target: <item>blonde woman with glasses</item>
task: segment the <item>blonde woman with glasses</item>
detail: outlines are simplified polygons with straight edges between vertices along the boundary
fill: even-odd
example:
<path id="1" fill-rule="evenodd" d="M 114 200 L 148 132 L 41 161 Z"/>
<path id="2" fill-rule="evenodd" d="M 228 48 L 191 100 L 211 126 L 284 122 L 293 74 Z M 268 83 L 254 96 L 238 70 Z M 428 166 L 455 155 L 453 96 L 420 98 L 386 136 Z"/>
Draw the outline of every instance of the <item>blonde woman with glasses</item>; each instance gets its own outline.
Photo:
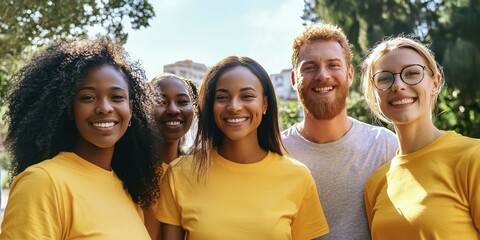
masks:
<path id="1" fill-rule="evenodd" d="M 392 161 L 375 171 L 366 183 L 365 192 L 365 203 L 372 239 L 480 239 L 480 140 L 466 137 L 452 131 L 442 131 L 435 127 L 432 120 L 432 113 L 439 93 L 444 83 L 443 74 L 432 53 L 427 47 L 415 40 L 407 37 L 397 37 L 384 40 L 373 48 L 364 61 L 362 68 L 362 86 L 368 104 L 377 117 L 387 122 L 392 123 L 396 131 L 400 147 Z"/>

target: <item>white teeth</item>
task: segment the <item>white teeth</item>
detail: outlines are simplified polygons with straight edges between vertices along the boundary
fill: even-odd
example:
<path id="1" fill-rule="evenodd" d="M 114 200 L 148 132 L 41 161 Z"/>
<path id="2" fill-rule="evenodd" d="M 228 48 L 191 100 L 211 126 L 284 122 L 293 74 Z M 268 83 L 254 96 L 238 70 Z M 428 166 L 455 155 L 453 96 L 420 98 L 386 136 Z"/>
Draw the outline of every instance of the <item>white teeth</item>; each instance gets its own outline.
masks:
<path id="1" fill-rule="evenodd" d="M 334 88 L 331 86 L 329 87 L 315 88 L 314 91 L 322 93 L 325 93 L 332 90 Z"/>
<path id="2" fill-rule="evenodd" d="M 246 121 L 247 118 L 232 118 L 225 120 L 230 123 L 235 123 L 242 122 Z"/>
<path id="3" fill-rule="evenodd" d="M 394 101 L 390 104 L 395 105 L 400 105 L 412 103 L 414 102 L 414 99 L 412 98 L 405 98 L 400 100 Z"/>
<path id="4" fill-rule="evenodd" d="M 175 126 L 180 125 L 180 121 L 169 121 L 164 123 L 168 126 Z"/>
<path id="5" fill-rule="evenodd" d="M 114 126 L 116 124 L 113 122 L 109 122 L 107 123 L 93 123 L 92 125 L 96 127 L 102 128 L 106 128 Z"/>

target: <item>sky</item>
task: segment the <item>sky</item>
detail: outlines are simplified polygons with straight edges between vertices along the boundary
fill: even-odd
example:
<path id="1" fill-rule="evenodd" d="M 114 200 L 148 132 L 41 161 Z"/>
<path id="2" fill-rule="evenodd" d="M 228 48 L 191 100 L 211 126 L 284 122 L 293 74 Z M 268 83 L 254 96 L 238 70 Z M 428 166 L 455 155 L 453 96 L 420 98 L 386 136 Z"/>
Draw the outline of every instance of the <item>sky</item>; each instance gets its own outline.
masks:
<path id="1" fill-rule="evenodd" d="M 210 67 L 229 55 L 246 56 L 252 58 L 261 64 L 269 74 L 278 73 L 282 70 L 291 68 L 291 49 L 294 37 L 303 31 L 303 21 L 300 17 L 303 12 L 303 0 L 162 0 L 149 0 L 155 9 L 156 17 L 150 21 L 150 27 L 138 30 L 126 29 L 129 34 L 125 49 L 130 55 L 132 59 L 141 61 L 149 80 L 163 72 L 163 66 L 178 61 L 189 59 L 195 62 L 202 63 Z"/>

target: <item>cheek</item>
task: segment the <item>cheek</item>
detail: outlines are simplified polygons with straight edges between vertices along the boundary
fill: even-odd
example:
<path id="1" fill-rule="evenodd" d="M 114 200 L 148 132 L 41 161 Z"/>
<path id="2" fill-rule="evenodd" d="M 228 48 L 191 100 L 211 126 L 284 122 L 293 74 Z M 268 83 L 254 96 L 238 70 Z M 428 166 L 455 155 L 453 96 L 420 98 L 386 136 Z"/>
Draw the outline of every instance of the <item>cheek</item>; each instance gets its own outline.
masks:
<path id="1" fill-rule="evenodd" d="M 186 107 L 182 109 L 182 112 L 184 115 L 186 123 L 186 125 L 190 126 L 192 122 L 194 114 L 193 112 L 193 108 L 190 106 L 191 107 Z"/>
<path id="2" fill-rule="evenodd" d="M 381 107 L 379 108 L 383 108 L 388 104 L 387 101 L 387 93 L 385 92 L 380 92 L 376 91 L 375 95 L 377 102 L 377 104 Z"/>
<path id="3" fill-rule="evenodd" d="M 159 107 L 155 107 L 154 114 L 154 119 L 157 120 L 161 119 L 165 112 L 165 108 Z"/>

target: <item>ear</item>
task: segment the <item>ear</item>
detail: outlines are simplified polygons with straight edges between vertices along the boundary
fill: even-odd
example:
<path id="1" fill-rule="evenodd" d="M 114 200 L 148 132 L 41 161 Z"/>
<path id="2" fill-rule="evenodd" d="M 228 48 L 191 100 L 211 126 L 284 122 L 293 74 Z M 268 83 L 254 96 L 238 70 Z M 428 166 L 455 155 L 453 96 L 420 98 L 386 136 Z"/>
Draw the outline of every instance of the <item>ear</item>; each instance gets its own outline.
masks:
<path id="1" fill-rule="evenodd" d="M 441 74 L 436 74 L 435 78 L 433 80 L 433 87 L 431 91 L 431 95 L 434 96 L 438 94 L 439 93 L 439 89 L 441 85 L 442 78 Z"/>
<path id="2" fill-rule="evenodd" d="M 294 88 L 296 87 L 295 74 L 295 69 L 292 69 L 291 74 L 291 83 Z"/>
<path id="3" fill-rule="evenodd" d="M 353 83 L 354 73 L 354 68 L 352 64 L 350 64 L 347 70 L 347 79 L 349 87 L 351 87 L 352 83 Z"/>
<path id="4" fill-rule="evenodd" d="M 269 97 L 265 96 L 263 98 L 263 105 L 262 109 L 263 111 L 262 110 L 263 115 L 265 115 L 268 108 L 268 98 Z"/>

